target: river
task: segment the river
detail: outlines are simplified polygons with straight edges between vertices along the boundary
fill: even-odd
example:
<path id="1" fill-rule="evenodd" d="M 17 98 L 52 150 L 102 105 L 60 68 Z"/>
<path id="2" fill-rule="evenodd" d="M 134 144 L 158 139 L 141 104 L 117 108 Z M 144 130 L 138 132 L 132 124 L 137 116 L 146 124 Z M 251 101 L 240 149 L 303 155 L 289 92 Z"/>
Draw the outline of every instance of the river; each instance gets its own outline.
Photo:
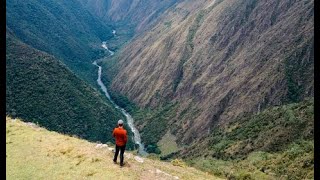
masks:
<path id="1" fill-rule="evenodd" d="M 114 52 L 110 50 L 109 49 L 107 46 L 106 42 L 104 42 L 106 41 L 102 42 L 102 47 L 107 50 L 110 54 L 110 56 L 113 56 L 114 54 Z"/>
<path id="2" fill-rule="evenodd" d="M 127 123 L 134 135 L 134 142 L 139 145 L 138 153 L 142 156 L 148 155 L 146 154 L 148 153 L 144 150 L 144 146 L 141 141 L 141 137 L 139 132 L 134 125 L 134 120 L 130 114 L 124 109 L 118 106 L 111 98 L 108 92 L 106 87 L 102 81 L 101 78 L 102 71 L 102 67 L 98 65 L 96 61 L 94 61 L 93 64 L 94 65 L 98 67 L 98 77 L 97 82 L 101 89 L 105 94 L 105 95 L 109 100 L 113 106 L 117 109 L 126 117 Z M 108 49 L 106 42 L 102 42 L 102 47 L 107 50 L 110 54 L 110 56 L 114 56 L 114 52 Z"/>

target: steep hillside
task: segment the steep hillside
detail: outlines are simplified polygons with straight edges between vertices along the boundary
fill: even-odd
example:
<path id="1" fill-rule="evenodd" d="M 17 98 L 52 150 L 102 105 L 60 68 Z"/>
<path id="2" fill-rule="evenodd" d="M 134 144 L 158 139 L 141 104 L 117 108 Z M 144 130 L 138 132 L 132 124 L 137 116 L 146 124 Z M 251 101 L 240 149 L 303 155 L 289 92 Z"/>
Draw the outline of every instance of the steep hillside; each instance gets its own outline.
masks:
<path id="1" fill-rule="evenodd" d="M 111 27 L 103 23 L 94 16 L 76 0 L 70 0 L 66 1 L 62 0 L 54 1 L 45 0 L 39 1 L 26 0 L 24 1 L 8 0 L 6 3 L 6 26 L 11 29 L 13 33 L 25 43 L 32 46 L 37 49 L 44 51 L 55 56 L 60 59 L 75 72 L 88 80 L 94 81 L 93 77 L 91 76 L 93 67 L 91 61 L 99 56 L 103 55 L 103 51 L 101 47 L 101 42 L 109 39 L 113 37 Z"/>
<path id="2" fill-rule="evenodd" d="M 183 179 L 221 179 L 207 173 L 202 172 L 193 168 L 176 166 L 173 164 L 139 157 L 128 151 L 125 152 L 125 166 L 121 169 L 118 164 L 113 164 L 112 160 L 113 154 L 110 150 L 114 146 L 110 147 L 104 145 L 92 143 L 72 137 L 48 131 L 33 124 L 23 122 L 19 120 L 14 120 L 7 117 L 6 120 L 6 177 L 9 179 L 96 179 L 134 179 L 145 180 L 156 179 L 160 180 Z"/>
<path id="3" fill-rule="evenodd" d="M 213 131 L 207 138 L 199 140 L 192 146 L 175 153 L 162 157 L 162 160 L 176 156 L 182 157 L 194 166 L 206 171 L 212 172 L 216 175 L 222 175 L 226 177 L 236 177 L 240 179 L 245 176 L 252 179 L 282 179 L 314 179 L 314 103 L 313 98 L 302 102 L 269 108 L 257 114 L 241 118 L 222 127 Z"/>
<path id="4" fill-rule="evenodd" d="M 208 136 L 217 125 L 223 125 L 237 118 L 249 113 L 259 112 L 267 107 L 292 102 L 298 102 L 307 97 L 312 97 L 314 92 L 313 70 L 314 58 L 314 26 L 313 22 L 314 14 L 314 0 L 296 1 L 289 0 L 279 1 L 275 0 L 267 1 L 245 0 L 221 0 L 209 1 L 205 0 L 193 1 L 186 0 L 178 3 L 161 16 L 159 22 L 150 30 L 137 37 L 121 51 L 117 57 L 113 66 L 107 61 L 105 67 L 114 73 L 114 78 L 106 80 L 112 82 L 111 87 L 113 91 L 123 94 L 142 108 L 150 107 L 157 110 L 165 107 L 168 103 L 177 104 L 172 117 L 167 119 L 168 128 L 158 133 L 159 137 L 164 136 L 168 129 L 175 137 L 180 145 L 189 144 L 202 137 Z M 137 120 L 141 130 L 147 128 L 152 129 L 152 122 L 159 119 L 141 117 Z"/>
<path id="5" fill-rule="evenodd" d="M 269 108 L 259 113 L 238 119 L 225 125 L 224 127 L 214 130 L 210 136 L 204 140 L 199 140 L 196 144 L 201 143 L 205 143 L 204 147 L 207 147 L 207 153 L 200 153 L 195 146 L 187 150 L 183 150 L 182 154 L 187 154 L 183 157 L 198 156 L 210 156 L 222 159 L 227 158 L 242 158 L 251 152 L 255 151 L 276 152 L 286 150 L 291 143 L 302 141 L 309 141 L 314 139 L 314 99 L 310 99 L 301 102 Z"/>
<path id="6" fill-rule="evenodd" d="M 37 123 L 51 130 L 75 135 L 93 141 L 99 141 L 103 142 L 112 141 L 111 133 L 116 124 L 117 120 L 123 116 L 113 108 L 101 94 L 75 75 L 63 64 L 52 56 L 37 50 L 21 42 L 9 32 L 6 34 L 6 114 L 9 115 L 22 118 L 32 122 Z"/>
<path id="7" fill-rule="evenodd" d="M 111 22 L 115 23 L 115 26 L 123 24 L 123 25 L 128 27 L 132 27 L 138 32 L 145 30 L 163 13 L 170 7 L 178 1 L 176 0 L 164 0 L 160 1 L 154 0 L 79 0 L 84 6 L 88 8 L 91 13 L 101 18 L 105 22 Z"/>

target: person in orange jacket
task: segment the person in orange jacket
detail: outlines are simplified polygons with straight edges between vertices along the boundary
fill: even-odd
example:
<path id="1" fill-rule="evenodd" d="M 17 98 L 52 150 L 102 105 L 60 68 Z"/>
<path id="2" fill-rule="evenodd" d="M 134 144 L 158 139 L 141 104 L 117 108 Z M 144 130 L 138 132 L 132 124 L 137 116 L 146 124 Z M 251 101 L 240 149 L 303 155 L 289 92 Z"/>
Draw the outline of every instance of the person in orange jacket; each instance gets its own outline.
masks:
<path id="1" fill-rule="evenodd" d="M 113 136 L 116 140 L 116 150 L 113 161 L 115 163 L 117 163 L 117 158 L 120 150 L 120 166 L 122 167 L 124 164 L 123 159 L 124 161 L 124 153 L 127 141 L 127 132 L 123 127 L 123 121 L 120 119 L 118 122 L 118 127 L 113 130 Z"/>

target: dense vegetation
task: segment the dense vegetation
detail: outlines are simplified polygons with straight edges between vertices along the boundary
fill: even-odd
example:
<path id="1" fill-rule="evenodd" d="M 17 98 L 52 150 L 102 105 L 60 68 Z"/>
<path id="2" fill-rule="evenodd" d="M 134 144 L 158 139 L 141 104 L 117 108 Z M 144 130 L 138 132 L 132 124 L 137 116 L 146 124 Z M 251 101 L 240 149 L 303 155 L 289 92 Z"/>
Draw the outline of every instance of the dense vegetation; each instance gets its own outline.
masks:
<path id="1" fill-rule="evenodd" d="M 93 72 L 95 67 L 91 64 L 93 60 L 104 55 L 104 52 L 100 46 L 101 42 L 109 39 L 113 37 L 111 26 L 101 22 L 89 12 L 76 0 L 72 0 L 64 1 L 65 0 L 52 1 L 48 0 L 36 1 L 27 0 L 23 1 L 8 0 L 6 3 L 6 24 L 8 28 L 10 28 L 17 37 L 27 44 L 32 46 L 37 49 L 47 52 L 61 59 L 73 71 L 90 82 L 94 82 L 95 74 Z"/>
<path id="2" fill-rule="evenodd" d="M 230 178 L 245 179 L 277 178 L 296 179 L 309 179 L 313 177 L 314 163 L 314 102 L 312 98 L 301 102 L 267 109 L 259 114 L 244 117 L 228 124 L 222 128 L 214 130 L 211 136 L 204 140 L 197 143 L 193 146 L 181 152 L 181 155 L 192 165 L 215 174 L 226 176 Z"/>
<path id="3" fill-rule="evenodd" d="M 153 153 L 160 154 L 161 152 L 157 144 L 164 135 L 165 135 L 168 128 L 170 126 L 169 121 L 171 119 L 175 116 L 175 111 L 177 107 L 177 104 L 169 104 L 165 106 L 160 108 L 154 109 L 137 109 L 133 112 L 133 116 L 135 120 L 138 127 L 140 127 L 140 131 L 142 138 L 143 143 L 147 144 L 146 149 L 149 153 Z"/>
<path id="4" fill-rule="evenodd" d="M 60 61 L 49 55 L 40 51 L 36 50 L 25 44 L 19 41 L 11 34 L 7 34 L 6 43 L 6 114 L 15 117 L 19 117 L 34 122 L 51 130 L 74 135 L 93 141 L 108 142 L 106 141 L 114 142 L 111 133 L 119 118 L 123 118 L 121 114 L 114 109 L 105 99 L 102 95 L 75 75 L 64 65 Z"/>

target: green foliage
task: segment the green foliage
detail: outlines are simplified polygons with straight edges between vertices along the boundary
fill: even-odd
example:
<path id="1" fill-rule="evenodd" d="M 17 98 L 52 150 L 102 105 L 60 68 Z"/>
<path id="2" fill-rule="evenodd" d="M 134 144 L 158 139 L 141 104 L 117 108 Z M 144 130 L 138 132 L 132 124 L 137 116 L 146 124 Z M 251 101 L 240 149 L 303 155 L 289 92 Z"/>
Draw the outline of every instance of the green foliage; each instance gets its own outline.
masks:
<path id="1" fill-rule="evenodd" d="M 121 94 L 114 91 L 109 91 L 109 93 L 112 98 L 116 104 L 123 108 L 128 112 L 131 113 L 138 108 L 137 107 L 133 102 L 132 102 L 125 96 L 121 95 Z"/>
<path id="2" fill-rule="evenodd" d="M 167 128 L 168 130 L 169 123 L 168 125 L 169 120 L 175 116 L 175 109 L 177 108 L 177 104 L 169 104 L 167 105 L 154 110 L 146 109 L 140 109 L 133 112 L 133 116 L 138 125 L 141 124 L 146 124 L 140 132 L 142 136 L 142 141 L 143 141 L 145 145 L 154 144 L 158 143 L 163 136 L 165 135 Z"/>
<path id="3" fill-rule="evenodd" d="M 301 138 L 310 140 L 312 138 L 314 125 L 313 122 L 313 110 L 311 113 L 307 111 L 313 109 L 313 100 L 307 100 L 297 104 L 292 104 L 274 108 L 272 109 L 268 109 L 259 114 L 243 118 L 229 124 L 228 127 L 230 131 L 215 130 L 210 142 L 212 145 L 210 146 L 214 152 L 220 152 L 226 156 L 235 155 L 238 157 L 242 157 L 251 152 L 260 149 L 269 152 L 280 151 L 285 149 L 293 142 Z M 226 148 L 231 146 L 234 147 L 232 151 L 227 153 Z"/>
<path id="4" fill-rule="evenodd" d="M 70 0 L 66 1 L 62 0 L 52 1 L 48 0 L 36 1 L 28 0 L 22 1 L 8 0 L 6 3 L 6 24 L 18 38 L 27 44 L 32 46 L 37 49 L 47 52 L 61 59 L 66 65 L 83 78 L 93 83 L 95 79 L 92 72 L 95 68 L 91 63 L 92 60 L 104 55 L 104 51 L 100 47 L 101 41 L 105 41 L 113 37 L 110 26 L 106 25 L 93 16 L 76 0 Z"/>
<path id="5" fill-rule="evenodd" d="M 47 54 L 34 49 L 20 42 L 11 35 L 7 34 L 6 43 L 6 115 L 13 115 L 38 124 L 47 128 L 47 129 L 73 135 L 93 141 L 108 142 L 106 141 L 114 142 L 111 135 L 118 119 L 122 118 L 122 115 L 113 108 L 111 104 L 107 103 L 102 95 L 75 75 L 58 60 Z"/>
<path id="6" fill-rule="evenodd" d="M 157 145 L 155 144 L 148 144 L 150 145 L 146 146 L 146 150 L 148 153 L 161 154 L 161 152 Z"/>
<path id="7" fill-rule="evenodd" d="M 197 149 L 198 144 L 189 148 L 195 151 L 210 152 L 204 155 L 189 154 L 184 156 L 189 164 L 196 167 L 219 176 L 228 177 L 228 179 L 277 179 L 281 178 L 286 179 L 312 179 L 314 168 L 314 144 L 313 140 L 314 118 L 314 103 L 313 98 L 298 103 L 290 104 L 278 107 L 269 108 L 258 114 L 252 115 L 238 119 L 228 124 L 222 128 L 214 130 L 212 136 L 207 139 L 207 145 L 208 149 Z"/>

